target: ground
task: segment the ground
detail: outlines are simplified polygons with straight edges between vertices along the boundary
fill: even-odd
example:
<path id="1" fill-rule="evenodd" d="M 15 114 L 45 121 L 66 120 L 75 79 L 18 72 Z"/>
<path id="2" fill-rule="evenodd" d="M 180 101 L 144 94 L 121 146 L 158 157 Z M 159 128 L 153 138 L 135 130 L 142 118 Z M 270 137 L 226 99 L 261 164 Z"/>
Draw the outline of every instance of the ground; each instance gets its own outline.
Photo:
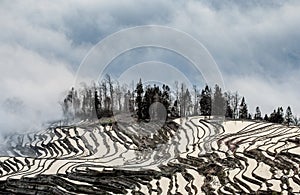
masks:
<path id="1" fill-rule="evenodd" d="M 20 193 L 31 194 L 46 192 L 50 194 L 106 194 L 179 194 L 227 194 L 258 193 L 265 194 L 274 193 L 291 194 L 300 191 L 299 165 L 300 159 L 300 129 L 296 127 L 288 127 L 270 123 L 251 121 L 224 121 L 213 117 L 209 120 L 196 116 L 167 122 L 164 126 L 156 125 L 152 123 L 129 123 L 125 121 L 117 121 L 109 119 L 95 122 L 87 121 L 82 121 L 71 126 L 54 126 L 43 131 L 27 134 L 10 136 L 6 141 L 6 154 L 0 158 L 0 191 L 4 193 Z"/>

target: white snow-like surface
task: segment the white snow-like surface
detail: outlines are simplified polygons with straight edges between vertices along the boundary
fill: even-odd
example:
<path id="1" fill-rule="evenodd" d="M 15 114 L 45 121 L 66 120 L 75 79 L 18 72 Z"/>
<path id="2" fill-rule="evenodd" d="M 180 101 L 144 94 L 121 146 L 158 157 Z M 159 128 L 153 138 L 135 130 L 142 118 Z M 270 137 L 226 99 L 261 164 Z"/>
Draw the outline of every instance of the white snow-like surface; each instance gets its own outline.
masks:
<path id="1" fill-rule="evenodd" d="M 42 150 L 38 152 L 42 155 L 38 158 L 32 157 L 18 157 L 14 159 L 10 157 L 0 157 L 2 163 L 0 180 L 13 179 L 19 179 L 23 177 L 34 177 L 41 174 L 50 175 L 70 173 L 76 171 L 89 169 L 101 172 L 109 166 L 111 170 L 118 168 L 133 170 L 147 169 L 161 171 L 158 166 L 163 165 L 168 166 L 168 163 L 178 164 L 182 163 L 177 157 L 184 159 L 201 159 L 203 163 L 208 163 L 210 158 L 214 158 L 211 154 L 217 155 L 222 161 L 227 161 L 229 157 L 237 160 L 239 164 L 225 170 L 229 181 L 225 186 L 239 192 L 229 183 L 236 183 L 243 192 L 252 193 L 240 183 L 248 186 L 252 191 L 267 190 L 267 184 L 272 184 L 270 189 L 280 192 L 284 192 L 280 185 L 282 176 L 287 178 L 294 192 L 300 191 L 299 186 L 292 178 L 297 178 L 295 170 L 299 171 L 299 164 L 288 157 L 283 157 L 295 168 L 287 173 L 280 170 L 275 169 L 274 173 L 269 170 L 273 169 L 270 164 L 258 160 L 258 153 L 264 156 L 264 158 L 273 161 L 278 160 L 277 156 L 282 154 L 300 156 L 300 146 L 296 143 L 289 141 L 289 139 L 299 138 L 299 128 L 293 127 L 289 128 L 281 125 L 262 122 L 233 120 L 223 121 L 213 117 L 209 121 L 207 117 L 196 117 L 182 118 L 174 120 L 180 127 L 166 143 L 158 145 L 155 149 L 149 148 L 140 152 L 130 136 L 134 134 L 139 136 L 138 125 L 127 126 L 125 131 L 117 131 L 108 126 L 104 127 L 100 126 L 85 129 L 83 122 L 80 127 L 65 129 L 53 129 L 59 136 L 47 130 L 32 136 L 32 141 L 26 138 L 21 145 L 25 147 L 30 146 L 36 150 L 47 146 Z M 188 165 L 184 169 L 193 177 L 192 182 L 187 182 L 182 173 L 178 172 L 170 178 L 164 177 L 153 179 L 150 183 L 153 189 L 157 189 L 157 183 L 165 195 L 169 191 L 175 194 L 175 175 L 179 193 L 186 194 L 189 188 L 193 194 L 204 194 L 201 188 L 204 184 L 205 178 L 195 167 Z M 211 185 L 215 192 L 219 190 L 224 193 L 228 193 L 222 185 L 218 176 L 214 175 L 211 178 Z M 145 193 L 149 191 L 149 186 L 141 185 L 139 190 Z M 89 185 L 89 183 L 77 181 L 67 180 L 75 184 L 82 185 Z M 141 132 L 149 138 L 153 138 L 154 133 L 149 134 L 150 130 Z M 265 183 L 253 177 L 254 174 L 267 180 Z M 17 148 L 13 151 L 22 154 L 22 148 Z M 250 182 L 247 178 L 262 184 L 260 185 Z M 19 171 L 13 171 L 24 165 Z M 71 150 L 76 149 L 77 153 Z M 10 151 L 10 155 L 15 154 Z M 29 162 L 27 166 L 25 160 Z M 168 189 L 171 185 L 173 189 Z"/>

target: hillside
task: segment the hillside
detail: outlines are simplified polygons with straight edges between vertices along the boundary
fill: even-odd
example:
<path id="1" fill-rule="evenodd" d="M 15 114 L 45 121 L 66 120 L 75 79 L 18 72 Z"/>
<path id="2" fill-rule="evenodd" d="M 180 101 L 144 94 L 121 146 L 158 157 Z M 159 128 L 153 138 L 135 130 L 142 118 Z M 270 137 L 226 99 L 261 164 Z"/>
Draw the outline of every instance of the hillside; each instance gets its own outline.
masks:
<path id="1" fill-rule="evenodd" d="M 230 121 L 206 120 L 202 117 L 190 117 L 169 122 L 162 127 L 145 124 L 128 124 L 124 122 L 107 124 L 94 123 L 83 121 L 71 126 L 54 126 L 39 132 L 8 137 L 5 142 L 6 148 L 1 149 L 7 153 L 0 159 L 0 193 L 17 193 L 34 194 L 38 193 L 61 194 L 125 194 L 129 193 L 140 194 L 211 194 L 253 193 L 257 192 L 263 194 L 274 192 L 286 194 L 300 191 L 299 165 L 300 159 L 300 127 L 288 127 L 276 124 L 251 121 Z"/>

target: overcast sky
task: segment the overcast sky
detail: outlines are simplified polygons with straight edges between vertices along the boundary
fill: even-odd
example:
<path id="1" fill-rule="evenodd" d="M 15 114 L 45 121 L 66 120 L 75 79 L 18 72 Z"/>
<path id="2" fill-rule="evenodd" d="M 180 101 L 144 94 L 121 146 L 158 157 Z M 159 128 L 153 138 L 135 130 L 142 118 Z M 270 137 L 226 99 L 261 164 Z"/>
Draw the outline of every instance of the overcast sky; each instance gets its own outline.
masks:
<path id="1" fill-rule="evenodd" d="M 291 106 L 294 113 L 300 114 L 300 89 L 300 1 L 267 0 L 263 1 L 255 0 L 246 1 L 232 0 L 225 1 L 193 0 L 188 1 L 184 0 L 137 0 L 65 1 L 35 1 L 31 0 L 23 1 L 1 0 L 0 5 L 0 94 L 0 131 L 21 130 L 41 121 L 56 119 L 61 116 L 60 109 L 58 102 L 63 96 L 65 91 L 72 86 L 77 68 L 90 49 L 98 42 L 107 36 L 125 28 L 149 24 L 169 26 L 188 33 L 201 42 L 208 50 L 220 68 L 224 81 L 227 90 L 237 91 L 246 98 L 250 112 L 254 112 L 256 105 L 260 106 L 263 113 L 270 113 L 276 106 Z M 17 104 L 18 111 L 10 107 Z"/>

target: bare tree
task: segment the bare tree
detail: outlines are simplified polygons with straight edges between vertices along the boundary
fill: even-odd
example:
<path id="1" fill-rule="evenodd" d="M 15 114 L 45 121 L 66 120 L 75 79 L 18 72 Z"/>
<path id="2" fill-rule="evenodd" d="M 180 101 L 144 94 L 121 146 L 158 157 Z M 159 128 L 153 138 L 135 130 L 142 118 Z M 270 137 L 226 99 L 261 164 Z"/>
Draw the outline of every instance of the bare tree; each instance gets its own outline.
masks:
<path id="1" fill-rule="evenodd" d="M 179 98 L 179 86 L 178 81 L 175 81 L 175 92 L 176 100 L 180 99 Z"/>
<path id="2" fill-rule="evenodd" d="M 181 117 L 185 116 L 185 112 L 186 108 L 184 107 L 186 106 L 185 99 L 185 87 L 184 83 L 181 83 L 181 89 L 179 103 L 180 101 L 180 115 Z"/>
<path id="3" fill-rule="evenodd" d="M 102 94 L 103 90 L 100 82 L 98 82 L 98 87 L 99 85 L 98 89 L 99 93 L 99 111 L 102 111 L 103 99 L 104 99 L 103 96 L 103 92 Z"/>
<path id="4" fill-rule="evenodd" d="M 124 95 L 123 100 L 124 100 L 123 103 L 123 110 L 126 112 L 128 112 L 129 108 L 130 92 L 128 92 L 129 90 L 128 91 L 128 86 L 127 84 L 123 84 L 121 90 L 122 88 L 122 93 L 124 94 L 123 97 Z"/>
<path id="5" fill-rule="evenodd" d="M 115 89 L 117 104 L 118 102 L 118 110 L 121 111 L 122 109 L 122 105 L 121 101 L 122 97 L 122 90 L 120 86 L 119 82 L 117 82 L 116 89 Z"/>
<path id="6" fill-rule="evenodd" d="M 131 84 L 132 90 L 130 100 L 130 109 L 132 112 L 135 108 L 135 87 L 136 87 L 133 79 Z"/>
<path id="7" fill-rule="evenodd" d="M 174 85 L 175 87 L 175 98 L 174 107 L 174 111 L 178 116 L 179 112 L 180 102 L 179 98 L 180 100 L 179 95 L 180 95 L 179 92 L 179 85 L 178 81 L 175 81 Z"/>
<path id="8" fill-rule="evenodd" d="M 114 93 L 113 82 L 109 74 L 106 74 L 106 79 L 109 87 L 110 95 L 110 101 L 111 105 L 109 106 L 111 106 L 110 110 L 112 111 L 114 106 Z"/>
<path id="9" fill-rule="evenodd" d="M 107 95 L 107 87 L 106 80 L 102 80 L 101 84 L 101 88 L 103 92 L 103 98 L 104 106 L 104 110 L 106 110 L 106 112 L 109 108 L 109 104 L 110 100 L 108 99 L 110 99 Z"/>
<path id="10" fill-rule="evenodd" d="M 184 95 L 185 109 L 185 114 L 183 115 L 187 116 L 191 115 L 193 107 L 192 98 L 188 88 L 187 88 Z"/>
<path id="11" fill-rule="evenodd" d="M 234 112 L 233 116 L 234 114 L 234 119 L 240 118 L 239 117 L 239 103 L 241 98 L 238 93 L 239 92 L 234 92 L 236 93 L 232 94 L 232 100 L 231 105 L 233 109 L 233 114 Z"/>
<path id="12" fill-rule="evenodd" d="M 198 115 L 198 100 L 199 94 L 198 93 L 197 86 L 195 85 L 193 85 L 194 93 L 194 109 L 193 113 L 194 115 Z"/>

